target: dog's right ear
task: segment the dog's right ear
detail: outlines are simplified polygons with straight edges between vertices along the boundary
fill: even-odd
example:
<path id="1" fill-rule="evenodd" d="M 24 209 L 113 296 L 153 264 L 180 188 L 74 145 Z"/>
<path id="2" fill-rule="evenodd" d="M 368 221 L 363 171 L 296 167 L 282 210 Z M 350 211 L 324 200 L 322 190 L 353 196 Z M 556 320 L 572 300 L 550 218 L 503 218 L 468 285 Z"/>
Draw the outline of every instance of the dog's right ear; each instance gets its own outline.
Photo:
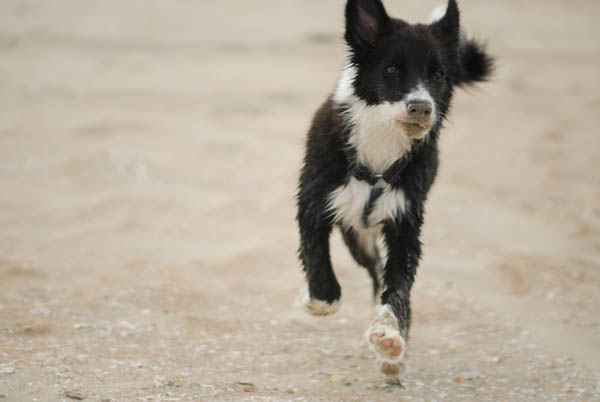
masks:
<path id="1" fill-rule="evenodd" d="M 356 51 L 363 51 L 367 50 L 373 46 L 378 37 L 384 35 L 389 32 L 391 25 L 391 21 L 381 1 L 382 0 L 348 0 L 345 13 L 346 19 L 346 23 L 345 40 L 352 49 Z"/>

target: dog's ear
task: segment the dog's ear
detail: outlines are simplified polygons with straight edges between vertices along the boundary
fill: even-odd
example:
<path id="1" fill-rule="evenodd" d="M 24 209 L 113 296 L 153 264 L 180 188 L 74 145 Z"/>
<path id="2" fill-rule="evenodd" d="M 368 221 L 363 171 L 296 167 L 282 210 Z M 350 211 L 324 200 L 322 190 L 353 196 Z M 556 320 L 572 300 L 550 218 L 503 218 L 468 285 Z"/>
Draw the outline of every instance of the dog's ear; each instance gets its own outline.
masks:
<path id="1" fill-rule="evenodd" d="M 435 37 L 442 42 L 445 46 L 457 48 L 458 46 L 460 35 L 460 15 L 456 0 L 449 0 L 444 14 L 440 17 L 441 12 L 437 9 L 433 18 L 434 19 L 430 26 Z"/>
<path id="2" fill-rule="evenodd" d="M 484 46 L 472 38 L 468 38 L 461 32 L 459 11 L 457 5 L 456 0 L 449 0 L 445 13 L 440 9 L 435 10 L 432 16 L 431 29 L 435 37 L 442 43 L 451 59 L 456 60 L 457 65 L 454 83 L 458 85 L 466 85 L 487 80 L 493 72 L 494 66 L 494 59 L 486 51 Z"/>
<path id="3" fill-rule="evenodd" d="M 346 23 L 345 40 L 352 49 L 356 51 L 362 51 L 367 50 L 373 46 L 378 37 L 382 36 L 388 33 L 391 27 L 391 21 L 381 1 L 382 0 L 348 0 L 345 13 L 346 19 Z"/>

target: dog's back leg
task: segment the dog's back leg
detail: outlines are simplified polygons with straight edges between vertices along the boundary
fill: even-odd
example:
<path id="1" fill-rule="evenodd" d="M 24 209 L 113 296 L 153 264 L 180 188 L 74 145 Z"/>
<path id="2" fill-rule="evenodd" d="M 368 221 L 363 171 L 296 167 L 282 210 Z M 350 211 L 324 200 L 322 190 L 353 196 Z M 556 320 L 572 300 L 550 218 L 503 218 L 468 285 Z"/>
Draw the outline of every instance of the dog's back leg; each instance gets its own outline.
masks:
<path id="1" fill-rule="evenodd" d="M 362 231 L 358 232 L 351 228 L 343 226 L 339 226 L 344 240 L 352 256 L 358 264 L 365 268 L 372 280 L 373 286 L 373 297 L 376 298 L 381 287 L 381 278 L 382 262 L 377 245 L 377 231 Z"/>

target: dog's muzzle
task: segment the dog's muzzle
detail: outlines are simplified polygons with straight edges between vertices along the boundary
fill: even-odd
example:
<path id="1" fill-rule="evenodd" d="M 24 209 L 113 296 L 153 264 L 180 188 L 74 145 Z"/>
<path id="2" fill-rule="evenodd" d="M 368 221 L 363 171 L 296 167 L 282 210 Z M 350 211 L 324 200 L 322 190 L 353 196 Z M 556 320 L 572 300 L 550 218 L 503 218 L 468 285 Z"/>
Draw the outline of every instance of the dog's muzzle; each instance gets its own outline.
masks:
<path id="1" fill-rule="evenodd" d="M 433 124 L 432 111 L 433 113 L 433 105 L 430 101 L 422 100 L 412 100 L 406 104 L 406 111 L 402 119 L 397 121 L 403 128 L 409 138 L 421 138 L 425 136 L 428 130 Z"/>

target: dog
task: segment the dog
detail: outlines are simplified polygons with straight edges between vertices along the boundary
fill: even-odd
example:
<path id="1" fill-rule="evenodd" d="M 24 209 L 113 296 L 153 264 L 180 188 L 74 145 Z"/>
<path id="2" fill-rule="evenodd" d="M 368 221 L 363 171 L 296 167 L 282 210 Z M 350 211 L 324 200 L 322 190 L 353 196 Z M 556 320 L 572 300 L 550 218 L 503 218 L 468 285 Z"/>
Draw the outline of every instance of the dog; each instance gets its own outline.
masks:
<path id="1" fill-rule="evenodd" d="M 365 335 L 376 354 L 380 372 L 397 377 L 406 370 L 405 354 L 411 320 L 410 293 L 421 256 L 420 233 L 424 218 L 424 206 L 438 169 L 438 140 L 443 123 L 449 111 L 454 89 L 487 80 L 492 73 L 494 61 L 481 43 L 464 35 L 460 28 L 457 0 L 451 0 L 435 14 L 429 24 L 412 24 L 389 16 L 380 0 L 348 0 L 345 9 L 345 41 L 349 49 L 348 61 L 333 92 L 316 112 L 307 136 L 303 166 L 301 170 L 297 198 L 297 218 L 300 234 L 299 258 L 309 287 L 300 302 L 309 313 L 319 316 L 335 313 L 340 305 L 341 290 L 330 261 L 329 237 L 334 226 L 338 227 L 351 254 L 358 264 L 366 269 L 372 280 L 376 306 L 374 316 Z M 385 245 L 385 257 L 380 253 L 378 243 Z"/>

